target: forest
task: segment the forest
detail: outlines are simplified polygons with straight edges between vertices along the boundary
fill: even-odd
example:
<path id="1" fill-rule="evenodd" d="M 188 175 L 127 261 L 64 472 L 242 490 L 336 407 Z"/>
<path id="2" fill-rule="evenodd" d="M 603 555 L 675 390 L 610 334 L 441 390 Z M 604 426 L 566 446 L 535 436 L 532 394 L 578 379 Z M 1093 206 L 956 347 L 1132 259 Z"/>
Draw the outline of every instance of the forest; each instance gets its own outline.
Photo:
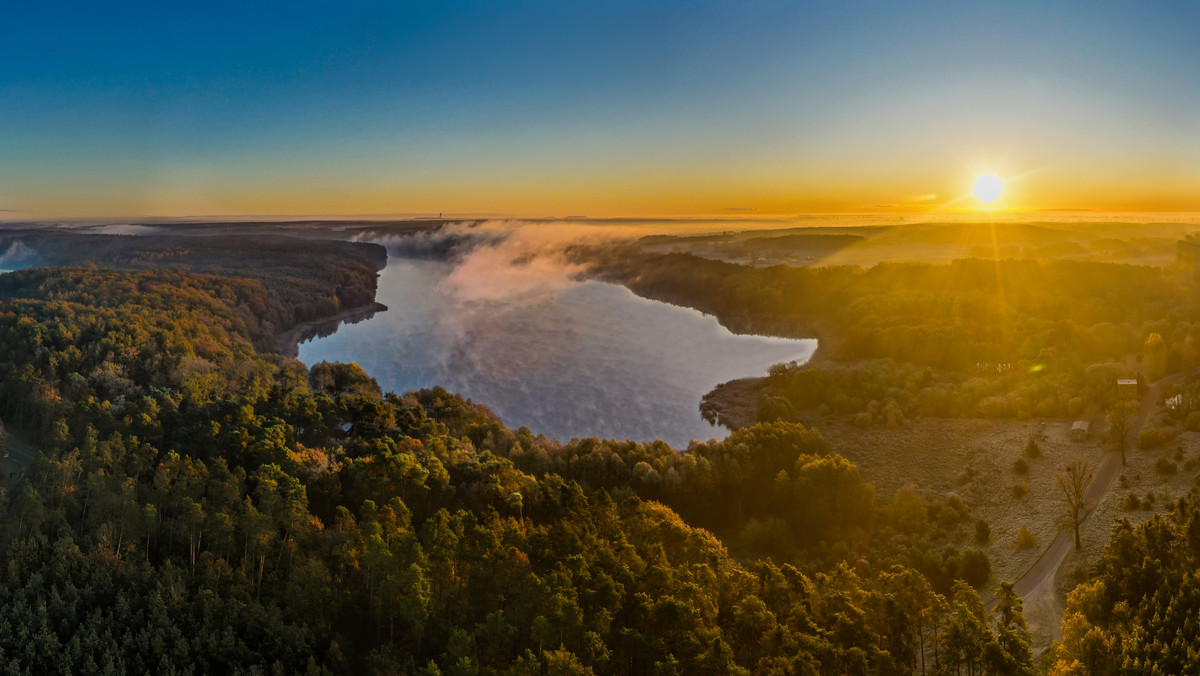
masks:
<path id="1" fill-rule="evenodd" d="M 711 312 L 734 331 L 820 338 L 818 358 L 811 367 L 778 367 L 762 382 L 757 394 L 788 399 L 790 409 L 860 416 L 869 425 L 915 416 L 1007 418 L 1102 416 L 1115 400 L 1114 379 L 1143 375 L 1151 380 L 1200 365 L 1200 297 L 1192 242 L 1183 241 L 1176 265 L 1159 267 L 1075 260 L 963 259 L 948 263 L 882 263 L 866 269 L 856 266 L 790 267 L 751 267 L 680 254 L 649 253 L 633 247 L 578 247 L 571 256 L 590 266 L 590 274 L 626 285 L 646 296 Z M 723 412 L 713 409 L 708 414 L 719 420 Z"/>
<path id="2" fill-rule="evenodd" d="M 373 252 L 328 257 L 310 243 L 276 242 L 263 267 L 226 263 L 219 246 L 249 249 L 247 243 L 188 240 L 167 249 L 152 241 L 75 262 L 0 274 L 0 403 L 8 433 L 40 449 L 25 478 L 7 485 L 0 534 L 0 663 L 9 672 L 521 674 L 801 674 L 1032 673 L 1034 668 L 1020 597 L 991 575 L 988 558 L 973 546 L 976 520 L 962 501 L 903 490 L 887 501 L 817 431 L 793 422 L 762 423 L 723 440 L 674 450 L 666 445 L 584 439 L 564 444 L 505 426 L 486 408 L 440 389 L 386 394 L 355 364 L 302 364 L 265 348 L 270 331 L 365 295 L 374 280 Z"/>
<path id="3" fill-rule="evenodd" d="M 1200 662 L 1194 647 L 1200 639 L 1200 631 L 1196 619 L 1200 611 L 1200 584 L 1195 573 L 1200 567 L 1200 512 L 1194 495 L 1181 499 L 1167 515 L 1158 515 L 1136 527 L 1125 520 L 1117 523 L 1092 580 L 1078 587 L 1069 595 L 1063 621 L 1063 644 L 1050 670 L 1054 675 L 1189 674 L 1200 671 Z"/>
<path id="4" fill-rule="evenodd" d="M 381 245 L 330 240 L 308 240 L 271 234 L 230 236 L 127 235 L 89 234 L 46 228 L 40 229 L 6 229 L 0 232 L 0 250 L 6 251 L 1 268 L 90 265 L 135 270 L 173 270 L 233 278 L 259 283 L 262 292 L 233 306 L 250 331 L 252 341 L 258 349 L 275 351 L 277 335 L 299 323 L 323 319 L 347 309 L 374 305 L 377 272 L 386 265 L 387 253 Z"/>

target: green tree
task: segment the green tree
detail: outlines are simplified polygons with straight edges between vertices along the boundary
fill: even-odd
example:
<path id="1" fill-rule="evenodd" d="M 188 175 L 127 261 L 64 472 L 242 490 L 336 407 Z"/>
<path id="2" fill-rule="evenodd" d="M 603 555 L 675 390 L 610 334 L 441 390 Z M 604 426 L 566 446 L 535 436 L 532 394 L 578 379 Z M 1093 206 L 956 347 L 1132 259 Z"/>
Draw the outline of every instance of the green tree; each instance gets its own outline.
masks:
<path id="1" fill-rule="evenodd" d="M 1003 656 L 1003 667 L 997 664 L 994 670 L 998 673 L 1031 674 L 1035 672 L 1032 652 L 1030 647 L 1031 635 L 1024 619 L 1022 599 L 1016 593 L 1012 582 L 1002 582 L 996 592 L 997 635 L 996 640 Z"/>

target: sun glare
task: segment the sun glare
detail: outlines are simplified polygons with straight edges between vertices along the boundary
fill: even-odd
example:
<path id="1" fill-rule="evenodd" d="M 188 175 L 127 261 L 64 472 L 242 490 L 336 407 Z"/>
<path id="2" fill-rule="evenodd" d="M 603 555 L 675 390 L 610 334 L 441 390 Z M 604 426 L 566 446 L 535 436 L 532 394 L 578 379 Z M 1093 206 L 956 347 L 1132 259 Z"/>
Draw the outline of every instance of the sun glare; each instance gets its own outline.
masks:
<path id="1" fill-rule="evenodd" d="M 981 176 L 976 180 L 973 191 L 975 196 L 983 202 L 990 203 L 996 200 L 1001 195 L 1003 187 L 1003 183 L 997 176 L 990 174 L 986 174 Z"/>

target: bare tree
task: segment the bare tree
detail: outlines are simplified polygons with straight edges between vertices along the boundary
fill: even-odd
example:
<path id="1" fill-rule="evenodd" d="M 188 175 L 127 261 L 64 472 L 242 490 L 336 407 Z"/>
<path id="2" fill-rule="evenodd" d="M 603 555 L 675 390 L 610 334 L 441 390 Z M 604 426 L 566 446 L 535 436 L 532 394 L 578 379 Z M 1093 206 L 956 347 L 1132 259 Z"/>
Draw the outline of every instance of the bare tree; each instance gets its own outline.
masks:
<path id="1" fill-rule="evenodd" d="M 1079 460 L 1075 460 L 1066 465 L 1063 471 L 1055 476 L 1055 483 L 1064 500 L 1064 527 L 1069 527 L 1073 529 L 1076 548 L 1081 547 L 1080 530 L 1080 524 L 1085 503 L 1086 493 L 1093 479 L 1093 472 L 1090 464 Z"/>
<path id="2" fill-rule="evenodd" d="M 1109 409 L 1107 417 L 1111 425 L 1110 432 L 1117 444 L 1122 456 L 1122 465 L 1126 464 L 1127 437 L 1134 424 L 1140 407 L 1138 402 L 1130 400 L 1120 400 Z"/>

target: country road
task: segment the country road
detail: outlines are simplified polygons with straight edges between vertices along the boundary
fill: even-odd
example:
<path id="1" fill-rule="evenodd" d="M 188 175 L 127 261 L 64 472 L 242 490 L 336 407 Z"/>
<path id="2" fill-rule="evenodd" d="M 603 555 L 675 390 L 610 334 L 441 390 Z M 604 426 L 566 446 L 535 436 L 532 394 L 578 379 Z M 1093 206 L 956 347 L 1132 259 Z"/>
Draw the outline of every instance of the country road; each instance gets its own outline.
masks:
<path id="1" fill-rule="evenodd" d="M 1015 591 L 1030 605 L 1030 598 L 1042 592 L 1048 581 L 1052 580 L 1074 545 L 1073 533 L 1063 529 L 1030 568 L 1018 579 L 1014 586 Z M 1087 519 L 1103 499 L 1122 470 L 1121 453 L 1115 449 L 1105 453 L 1098 467 L 1094 469 L 1093 480 L 1085 494 L 1085 511 L 1080 523 Z M 1189 372 L 1182 372 L 1160 379 L 1151 386 L 1142 400 L 1137 418 L 1126 432 L 1126 448 L 1132 447 L 1146 422 L 1151 418 L 1157 407 L 1156 403 L 1163 386 L 1180 382 L 1190 375 L 1200 374 L 1200 368 Z M 1046 589 L 1046 593 L 1054 594 L 1054 589 Z"/>
<path id="2" fill-rule="evenodd" d="M 36 455 L 36 450 L 27 440 L 6 428 L 4 436 L 4 442 L 0 444 L 0 471 L 0 477 L 8 477 L 6 489 L 11 490 L 17 486 L 22 478 L 28 473 Z"/>

